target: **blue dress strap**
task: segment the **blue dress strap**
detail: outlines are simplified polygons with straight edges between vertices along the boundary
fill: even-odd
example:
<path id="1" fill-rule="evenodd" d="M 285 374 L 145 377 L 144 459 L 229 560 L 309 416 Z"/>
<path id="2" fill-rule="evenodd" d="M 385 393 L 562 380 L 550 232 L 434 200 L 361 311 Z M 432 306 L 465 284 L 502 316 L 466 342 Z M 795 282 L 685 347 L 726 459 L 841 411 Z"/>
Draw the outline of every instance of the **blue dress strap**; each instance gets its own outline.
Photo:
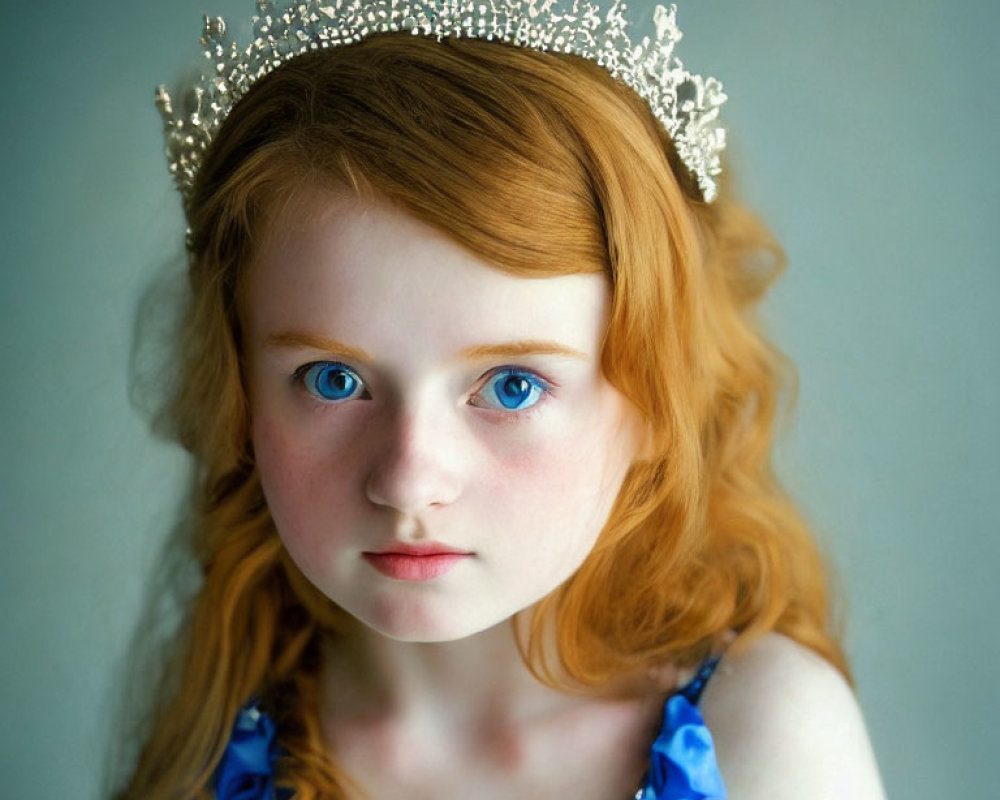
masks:
<path id="1" fill-rule="evenodd" d="M 231 732 L 229 741 L 214 775 L 215 800 L 290 800 L 291 792 L 275 787 L 275 764 L 280 754 L 275 723 L 259 706 L 255 699 L 251 699 L 238 713 Z"/>
<path id="2" fill-rule="evenodd" d="M 660 732 L 651 746 L 649 766 L 642 785 L 634 796 L 635 800 L 719 800 L 726 797 L 725 787 L 717 764 L 714 742 L 701 714 L 698 703 L 709 680 L 718 666 L 721 656 L 715 656 L 703 662 L 693 678 L 666 699 Z"/>
<path id="3" fill-rule="evenodd" d="M 692 705 L 698 705 L 705 688 L 721 660 L 723 656 L 719 655 L 710 658 L 703 662 L 693 678 L 684 686 L 678 690 L 678 693 L 684 696 Z"/>

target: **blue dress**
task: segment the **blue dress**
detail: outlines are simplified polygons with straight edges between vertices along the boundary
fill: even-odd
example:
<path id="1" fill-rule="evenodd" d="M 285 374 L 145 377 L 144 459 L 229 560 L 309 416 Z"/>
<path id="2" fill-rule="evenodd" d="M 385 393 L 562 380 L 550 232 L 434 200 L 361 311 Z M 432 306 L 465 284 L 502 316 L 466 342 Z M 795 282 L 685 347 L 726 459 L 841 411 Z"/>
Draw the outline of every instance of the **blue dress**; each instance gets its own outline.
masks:
<path id="1" fill-rule="evenodd" d="M 718 767 L 712 737 L 705 724 L 698 706 L 701 695 L 720 659 L 715 657 L 705 662 L 692 680 L 666 700 L 661 728 L 650 749 L 649 766 L 641 787 L 635 793 L 634 800 L 717 800 L 727 797 Z M 274 765 L 279 753 L 274 722 L 252 702 L 239 711 L 228 745 L 215 775 L 216 800 L 291 800 L 291 795 L 274 787 Z"/>
<path id="2" fill-rule="evenodd" d="M 651 746 L 649 765 L 642 787 L 634 795 L 635 800 L 719 800 L 726 797 L 724 785 L 718 768 L 713 740 L 699 709 L 700 698 L 722 656 L 717 656 L 704 662 L 692 680 L 666 700 L 661 730 Z"/>

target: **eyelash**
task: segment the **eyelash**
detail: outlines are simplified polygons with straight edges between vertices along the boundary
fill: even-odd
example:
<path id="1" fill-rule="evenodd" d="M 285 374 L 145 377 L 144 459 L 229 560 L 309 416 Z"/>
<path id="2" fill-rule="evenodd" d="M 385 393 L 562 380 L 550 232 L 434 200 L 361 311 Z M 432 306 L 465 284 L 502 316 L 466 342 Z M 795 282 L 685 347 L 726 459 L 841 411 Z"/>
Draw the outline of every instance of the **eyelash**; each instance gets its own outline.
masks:
<path id="1" fill-rule="evenodd" d="M 554 384 L 532 370 L 512 365 L 507 365 L 490 370 L 480 378 L 477 389 L 469 396 L 468 405 L 484 409 L 513 421 L 533 412 L 555 388 Z M 332 361 L 316 361 L 304 364 L 295 369 L 292 376 L 293 382 L 302 386 L 313 399 L 324 405 L 339 405 L 353 399 L 372 399 L 361 376 L 352 368 L 340 362 Z M 500 379 L 520 378 L 522 386 L 518 387 L 523 394 L 522 400 L 532 399 L 531 404 L 523 407 L 507 407 L 498 393 L 501 389 L 497 385 Z M 325 378 L 328 385 L 332 374 L 340 378 L 345 377 L 350 382 L 344 386 L 334 386 L 334 390 L 325 394 L 318 383 Z M 497 403 L 487 402 L 484 393 L 494 386 L 493 393 Z M 334 391 L 347 392 L 342 397 L 330 396 Z"/>

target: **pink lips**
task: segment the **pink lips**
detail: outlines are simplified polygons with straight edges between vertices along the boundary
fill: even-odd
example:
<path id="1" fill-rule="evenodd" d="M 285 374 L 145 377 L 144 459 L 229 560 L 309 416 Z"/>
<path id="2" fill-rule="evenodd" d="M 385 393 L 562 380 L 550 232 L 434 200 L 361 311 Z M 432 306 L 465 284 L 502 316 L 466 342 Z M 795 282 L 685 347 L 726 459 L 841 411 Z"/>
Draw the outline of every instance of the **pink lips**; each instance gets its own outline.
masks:
<path id="1" fill-rule="evenodd" d="M 363 556 L 376 570 L 390 578 L 405 581 L 427 581 L 444 575 L 456 566 L 460 561 L 472 557 L 472 553 L 459 550 L 435 543 L 409 544 L 395 543 L 378 552 L 364 552 Z"/>

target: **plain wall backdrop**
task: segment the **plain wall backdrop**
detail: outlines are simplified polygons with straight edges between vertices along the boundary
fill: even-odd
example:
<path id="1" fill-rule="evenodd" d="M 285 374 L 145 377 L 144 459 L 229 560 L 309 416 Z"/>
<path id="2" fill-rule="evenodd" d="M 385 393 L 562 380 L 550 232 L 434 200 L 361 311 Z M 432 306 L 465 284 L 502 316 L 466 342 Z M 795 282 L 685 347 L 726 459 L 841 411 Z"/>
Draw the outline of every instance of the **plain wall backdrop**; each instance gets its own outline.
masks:
<path id="1" fill-rule="evenodd" d="M 890 796 L 912 800 L 1000 798 L 998 774 L 1000 551 L 1000 408 L 1000 274 L 1000 83 L 996 61 L 1000 6 L 987 0 L 946 3 L 908 0 L 856 3 L 798 0 L 685 0 L 678 13 L 685 38 L 677 52 L 692 69 L 721 78 L 729 94 L 730 162 L 747 199 L 766 216 L 788 251 L 790 269 L 765 306 L 769 328 L 800 368 L 799 407 L 778 454 L 782 473 L 811 518 L 843 588 L 858 689 Z M 129 398 L 129 364 L 136 304 L 150 282 L 179 260 L 183 231 L 179 200 L 167 176 L 152 89 L 197 62 L 201 12 L 226 15 L 244 35 L 254 3 L 242 0 L 15 4 L 5 0 L 5 76 L 0 93 L 3 138 L 0 207 L 0 387 L 0 608 L 1 797 L 98 799 L 130 639 L 184 486 L 186 461 L 176 449 L 154 440 Z M 648 27 L 651 5 L 636 0 Z"/>

